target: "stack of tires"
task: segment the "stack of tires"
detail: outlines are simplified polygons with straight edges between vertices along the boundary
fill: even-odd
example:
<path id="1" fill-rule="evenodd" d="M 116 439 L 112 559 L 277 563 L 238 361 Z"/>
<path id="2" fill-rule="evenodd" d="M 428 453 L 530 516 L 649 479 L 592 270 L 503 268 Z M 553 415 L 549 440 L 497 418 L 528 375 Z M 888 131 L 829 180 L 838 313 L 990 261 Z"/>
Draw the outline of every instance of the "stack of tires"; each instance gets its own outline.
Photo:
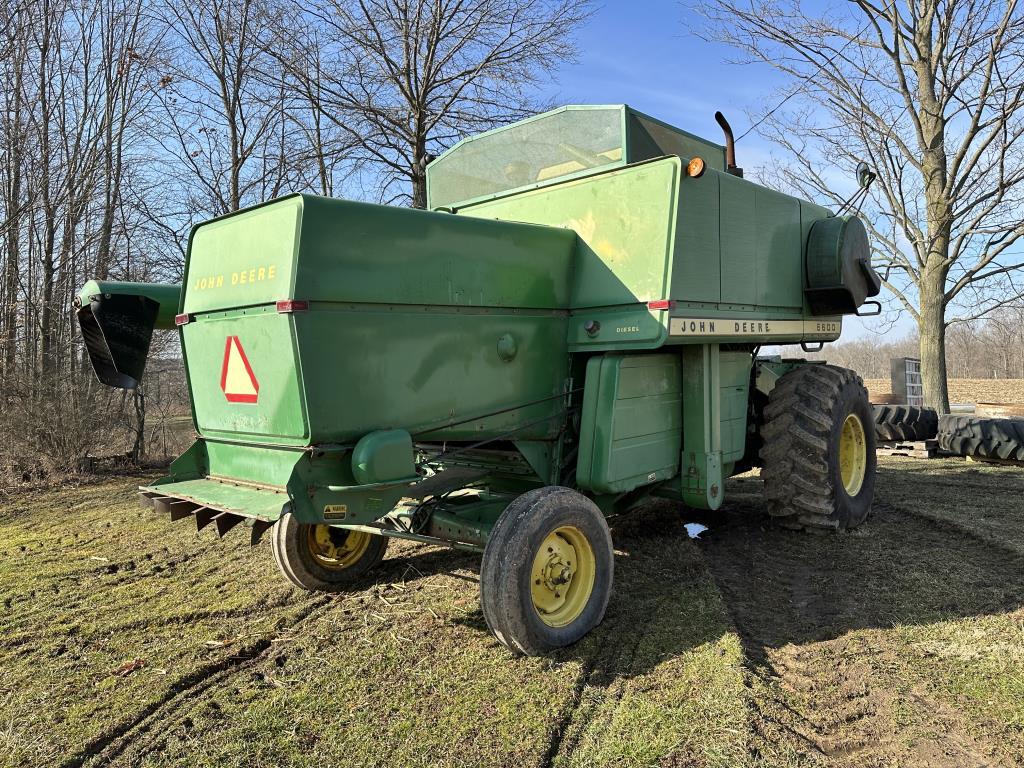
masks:
<path id="1" fill-rule="evenodd" d="M 910 442 L 931 440 L 936 437 L 939 427 L 939 418 L 937 412 L 932 409 L 899 404 L 874 405 L 874 420 L 876 436 L 879 441 L 890 442 Z"/>
<path id="2" fill-rule="evenodd" d="M 985 459 L 996 460 L 1024 461 L 1024 418 L 988 418 L 971 415 L 949 414 L 939 418 L 938 439 L 940 448 L 948 453 Z"/>

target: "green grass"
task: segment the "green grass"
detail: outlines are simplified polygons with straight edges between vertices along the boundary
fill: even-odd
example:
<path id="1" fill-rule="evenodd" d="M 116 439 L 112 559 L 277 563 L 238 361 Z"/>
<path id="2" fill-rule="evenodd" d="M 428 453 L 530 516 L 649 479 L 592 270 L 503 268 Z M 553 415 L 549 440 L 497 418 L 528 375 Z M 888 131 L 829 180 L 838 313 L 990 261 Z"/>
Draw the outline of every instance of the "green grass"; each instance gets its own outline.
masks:
<path id="1" fill-rule="evenodd" d="M 944 461 L 885 461 L 879 476 L 879 513 L 858 532 L 837 537 L 796 536 L 763 527 L 757 478 L 731 483 L 725 514 L 700 518 L 714 528 L 699 542 L 686 537 L 679 508 L 659 503 L 615 524 L 616 589 L 604 624 L 578 645 L 547 658 L 515 658 L 488 635 L 478 606 L 478 556 L 434 547 L 395 543 L 373 580 L 347 595 L 306 594 L 289 586 L 276 571 L 266 542 L 252 549 L 240 527 L 219 542 L 209 529 L 197 534 L 190 520 L 172 524 L 136 503 L 132 489 L 146 477 L 9 496 L 0 513 L 0 766 L 144 765 L 149 766 L 531 766 L 958 765 L 981 754 L 983 764 L 1021 765 L 1024 740 L 1024 471 Z"/>

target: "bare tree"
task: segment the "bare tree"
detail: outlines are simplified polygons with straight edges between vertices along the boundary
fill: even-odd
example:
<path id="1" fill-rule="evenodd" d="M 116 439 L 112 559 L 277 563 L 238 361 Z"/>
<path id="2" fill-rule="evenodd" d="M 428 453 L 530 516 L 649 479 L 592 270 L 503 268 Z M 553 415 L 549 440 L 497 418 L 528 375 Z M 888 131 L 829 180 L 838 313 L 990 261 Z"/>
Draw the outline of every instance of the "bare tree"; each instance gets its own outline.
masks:
<path id="1" fill-rule="evenodd" d="M 308 11 L 297 12 L 278 28 L 300 30 L 281 48 L 281 58 L 293 76 L 304 81 L 323 117 L 349 136 L 367 162 L 380 172 L 380 198 L 388 202 L 408 200 L 417 208 L 426 206 L 425 168 L 431 157 L 467 133 L 477 132 L 531 113 L 539 107 L 533 94 L 538 84 L 549 77 L 555 65 L 575 57 L 574 34 L 592 13 L 586 0 L 324 0 Z"/>
<path id="2" fill-rule="evenodd" d="M 773 110 L 758 127 L 787 151 L 785 161 L 776 166 L 779 181 L 800 193 L 839 205 L 846 195 L 829 169 L 852 168 L 865 158 L 879 171 L 867 217 L 879 263 L 890 270 L 886 283 L 900 310 L 908 312 L 918 323 L 925 399 L 931 405 L 948 411 L 945 333 L 950 320 L 980 317 L 1022 293 L 1021 258 L 1012 248 L 1024 232 L 1020 211 L 1024 200 L 1024 23 L 1015 0 L 853 0 L 847 12 L 810 14 L 798 0 L 701 0 L 699 7 L 710 21 L 714 36 L 739 48 L 750 60 L 769 64 L 800 83 L 787 92 L 787 108 Z"/>
<path id="3" fill-rule="evenodd" d="M 255 0 L 197 0 L 188 3 L 166 2 L 165 8 L 169 54 L 159 85 L 166 123 L 160 137 L 171 161 L 167 171 L 185 198 L 183 204 L 192 219 L 224 214 L 273 197 L 292 186 L 293 159 L 298 155 L 289 147 L 290 135 L 285 128 L 285 103 L 288 85 L 279 77 L 271 77 L 267 71 L 276 68 L 276 60 L 268 54 L 273 28 L 263 5 Z"/>

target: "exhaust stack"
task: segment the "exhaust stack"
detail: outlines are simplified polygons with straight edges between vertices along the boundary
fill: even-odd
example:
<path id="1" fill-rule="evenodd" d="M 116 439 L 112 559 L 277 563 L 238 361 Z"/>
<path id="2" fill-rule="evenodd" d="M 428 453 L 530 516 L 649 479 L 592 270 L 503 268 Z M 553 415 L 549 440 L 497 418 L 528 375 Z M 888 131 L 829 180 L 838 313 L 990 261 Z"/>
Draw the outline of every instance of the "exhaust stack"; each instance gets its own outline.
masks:
<path id="1" fill-rule="evenodd" d="M 743 178 L 743 169 L 737 166 L 735 152 L 735 141 L 732 129 L 729 123 L 721 111 L 716 111 L 715 116 L 716 121 L 722 129 L 725 136 L 726 162 L 726 168 L 727 172 L 740 178 Z"/>

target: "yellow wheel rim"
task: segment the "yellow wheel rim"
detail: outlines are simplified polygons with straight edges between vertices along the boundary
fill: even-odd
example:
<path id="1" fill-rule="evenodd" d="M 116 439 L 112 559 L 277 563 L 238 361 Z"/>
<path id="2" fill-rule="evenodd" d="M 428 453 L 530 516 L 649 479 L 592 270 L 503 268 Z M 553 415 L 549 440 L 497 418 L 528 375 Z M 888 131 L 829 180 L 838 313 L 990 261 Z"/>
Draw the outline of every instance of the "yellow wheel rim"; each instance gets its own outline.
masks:
<path id="1" fill-rule="evenodd" d="M 545 538 L 535 556 L 531 572 L 531 589 L 534 606 L 543 622 L 552 627 L 562 627 L 571 623 L 582 614 L 592 593 L 596 575 L 596 560 L 592 547 L 581 530 L 573 526 L 563 526 L 553 531 Z"/>
<path id="2" fill-rule="evenodd" d="M 840 472 L 843 485 L 847 494 L 852 497 L 858 494 L 864 482 L 867 464 L 867 448 L 863 424 L 857 415 L 851 414 L 845 418 L 840 436 L 839 457 Z"/>
<path id="3" fill-rule="evenodd" d="M 308 525 L 307 541 L 309 550 L 315 561 L 326 568 L 340 570 L 351 567 L 363 556 L 370 544 L 371 535 L 365 532 L 344 530 L 327 525 Z"/>

